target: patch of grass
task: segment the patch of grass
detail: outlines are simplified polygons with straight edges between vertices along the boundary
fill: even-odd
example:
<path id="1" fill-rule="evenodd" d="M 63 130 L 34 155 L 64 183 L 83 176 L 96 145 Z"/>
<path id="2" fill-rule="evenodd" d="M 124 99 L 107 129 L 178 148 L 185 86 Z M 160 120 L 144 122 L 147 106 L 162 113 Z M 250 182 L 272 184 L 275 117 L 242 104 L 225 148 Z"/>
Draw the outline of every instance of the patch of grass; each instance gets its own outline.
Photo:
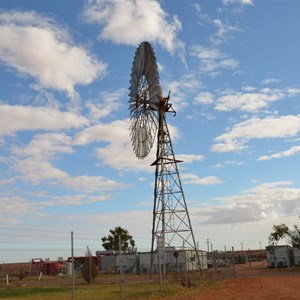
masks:
<path id="1" fill-rule="evenodd" d="M 28 297 L 26 296 L 34 297 L 38 297 L 45 294 L 51 295 L 59 293 L 63 293 L 70 290 L 70 288 L 66 287 L 40 287 L 20 288 L 9 288 L 9 287 L 4 289 L 0 289 L 0 298 L 15 298 L 20 299 Z"/>
<path id="2" fill-rule="evenodd" d="M 134 300 L 185 299 L 189 299 L 196 295 L 202 294 L 214 288 L 215 284 L 210 279 L 205 279 L 200 282 L 195 280 L 190 288 L 186 288 L 180 285 L 177 281 L 171 280 L 163 285 L 161 290 L 159 282 L 155 281 L 133 282 L 125 281 L 123 285 L 123 295 L 125 300 Z M 0 288 L 0 299 L 21 300 L 47 300 L 51 299 L 68 300 L 72 298 L 72 286 L 40 287 L 26 287 L 14 287 Z M 114 300 L 120 298 L 120 285 L 118 281 L 110 282 L 102 282 L 104 281 L 91 284 L 81 284 L 75 285 L 75 300 Z M 113 277 L 111 279 L 115 279 L 118 277 Z M 105 277 L 106 280 L 111 278 Z"/>

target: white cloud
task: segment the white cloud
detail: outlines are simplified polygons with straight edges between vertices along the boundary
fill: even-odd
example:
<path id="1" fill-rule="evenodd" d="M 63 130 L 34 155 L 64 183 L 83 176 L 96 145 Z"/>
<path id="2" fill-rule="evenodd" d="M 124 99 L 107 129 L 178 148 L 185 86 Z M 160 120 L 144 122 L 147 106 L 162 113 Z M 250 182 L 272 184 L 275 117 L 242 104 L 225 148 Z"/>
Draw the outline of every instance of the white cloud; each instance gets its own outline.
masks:
<path id="1" fill-rule="evenodd" d="M 217 32 L 212 35 L 211 34 L 210 40 L 214 45 L 218 45 L 222 44 L 226 42 L 230 39 L 230 34 L 233 32 L 237 32 L 241 31 L 241 30 L 238 25 L 232 25 L 224 23 L 222 20 L 218 19 L 214 19 L 213 22 L 213 23 L 217 29 Z"/>
<path id="2" fill-rule="evenodd" d="M 76 85 L 85 85 L 90 83 L 99 77 L 105 75 L 107 65 L 92 57 L 85 48 L 74 45 L 66 30 L 60 27 L 52 20 L 41 16 L 33 12 L 21 12 L 14 11 L 0 13 L 0 60 L 10 67 L 15 68 L 18 72 L 29 75 L 37 79 L 38 84 L 45 88 L 52 88 L 57 90 L 66 92 L 71 98 L 79 98 L 75 88 Z"/>
<path id="3" fill-rule="evenodd" d="M 73 177 L 69 176 L 65 178 L 60 182 L 56 182 L 55 185 L 65 186 L 69 189 L 91 193 L 102 191 L 127 188 L 125 187 L 129 186 L 113 180 L 100 176 L 77 176 Z"/>
<path id="4" fill-rule="evenodd" d="M 198 94 L 194 99 L 194 103 L 201 104 L 210 104 L 214 102 L 214 97 L 212 93 L 208 92 L 202 92 Z"/>
<path id="5" fill-rule="evenodd" d="M 28 145 L 24 147 L 16 146 L 12 148 L 11 164 L 12 169 L 19 174 L 17 178 L 30 183 L 37 185 L 47 182 L 47 184 L 67 188 L 70 190 L 76 190 L 90 193 L 127 187 L 124 184 L 101 176 L 85 176 L 87 175 L 72 176 L 65 171 L 53 165 L 51 161 L 53 160 L 57 160 L 61 154 L 68 154 L 75 153 L 72 146 L 73 142 L 72 138 L 63 133 L 47 133 L 45 134 L 38 134 L 32 139 Z"/>
<path id="6" fill-rule="evenodd" d="M 172 103 L 173 107 L 177 112 L 189 105 L 189 103 L 188 99 L 193 98 L 195 94 L 198 94 L 200 98 L 201 96 L 201 92 L 199 91 L 203 88 L 203 84 L 199 78 L 197 78 L 197 74 L 194 72 L 190 72 L 180 77 L 179 80 L 173 81 L 169 83 L 165 84 L 171 92 L 170 103 Z"/>
<path id="7" fill-rule="evenodd" d="M 253 1 L 251 0 L 223 0 L 223 3 L 226 5 L 234 3 L 236 3 L 244 5 L 253 5 Z"/>
<path id="8" fill-rule="evenodd" d="M 55 131 L 63 129 L 77 128 L 88 124 L 89 123 L 87 119 L 79 115 L 73 113 L 67 112 L 62 112 L 58 110 L 50 108 L 13 105 L 0 105 L 0 135 L 8 135 L 13 134 L 18 131 L 31 130 L 50 130 Z"/>
<path id="9" fill-rule="evenodd" d="M 272 218 L 275 216 L 287 216 L 299 213 L 299 208 L 297 204 L 300 198 L 300 189 L 293 188 L 291 182 L 281 181 L 283 182 L 273 182 L 260 184 L 248 190 L 246 190 L 236 195 L 216 199 L 221 205 L 203 208 L 203 223 L 215 224 L 219 223 L 224 224 L 255 222 Z"/>
<path id="10" fill-rule="evenodd" d="M 58 180 L 56 179 L 62 180 L 68 178 L 68 174 L 64 171 L 54 166 L 48 161 L 44 161 L 38 158 L 36 159 L 30 156 L 30 158 L 19 160 L 13 163 L 12 168 L 21 175 L 18 177 L 24 181 L 29 182 L 35 185 L 39 185 L 42 181 L 47 180 Z"/>
<path id="11" fill-rule="evenodd" d="M 125 93 L 127 93 L 127 89 L 120 89 L 115 91 L 109 92 L 102 92 L 100 95 L 100 102 L 99 99 L 98 99 L 94 101 L 87 101 L 86 106 L 85 104 L 86 107 L 89 111 L 89 119 L 94 121 L 97 122 L 102 119 L 106 117 L 111 116 L 113 111 L 118 111 L 122 105 L 120 99 L 125 96 Z"/>
<path id="12" fill-rule="evenodd" d="M 227 160 L 227 161 L 222 162 L 224 163 L 218 163 L 212 166 L 212 168 L 219 169 L 225 167 L 226 165 L 235 166 L 240 166 L 246 163 L 241 161 L 236 161 Z"/>
<path id="13" fill-rule="evenodd" d="M 203 72 L 207 72 L 213 74 L 213 73 L 222 69 L 235 69 L 239 66 L 239 62 L 235 59 L 231 58 L 227 55 L 221 52 L 219 49 L 215 48 L 210 48 L 202 46 L 196 45 L 191 48 L 191 50 L 190 54 L 193 56 L 197 57 L 200 61 L 200 71 Z"/>
<path id="14" fill-rule="evenodd" d="M 275 78 L 266 78 L 268 79 L 264 79 L 262 82 L 262 84 L 268 85 L 269 84 L 276 83 L 280 82 L 280 80 Z"/>
<path id="15" fill-rule="evenodd" d="M 195 8 L 196 12 L 198 12 L 198 14 L 201 10 L 201 5 L 198 3 L 194 3 L 190 5 Z"/>
<path id="16" fill-rule="evenodd" d="M 180 160 L 186 163 L 190 163 L 196 161 L 201 161 L 205 158 L 204 157 L 203 155 L 187 154 L 178 154 L 177 156 L 176 154 L 176 159 L 179 160 Z"/>
<path id="17" fill-rule="evenodd" d="M 200 177 L 194 174 L 187 173 L 183 173 L 181 176 L 185 184 L 205 185 L 213 185 L 222 183 L 222 182 L 218 177 L 214 176 Z"/>
<path id="18" fill-rule="evenodd" d="M 70 195 L 51 196 L 50 199 L 51 200 L 47 200 L 40 202 L 40 205 L 44 207 L 49 206 L 47 207 L 56 206 L 69 206 L 67 207 L 73 206 L 90 204 L 91 203 L 102 202 L 106 201 L 111 198 L 111 195 L 106 194 L 94 196 L 90 195 L 82 194 L 74 194 Z"/>
<path id="19" fill-rule="evenodd" d="M 184 44 L 177 38 L 177 34 L 181 29 L 181 23 L 176 16 L 172 16 L 171 20 L 158 1 L 138 0 L 90 0 L 86 2 L 84 10 L 84 16 L 87 22 L 93 23 L 97 23 L 103 26 L 100 33 L 100 38 L 106 40 L 110 40 L 117 44 L 136 45 L 145 40 L 158 43 L 172 53 L 178 49 L 183 52 Z"/>
<path id="20" fill-rule="evenodd" d="M 119 120 L 104 124 L 100 124 L 85 129 L 76 136 L 74 143 L 82 146 L 96 142 L 101 142 L 105 143 L 105 146 L 99 147 L 96 151 L 96 155 L 104 165 L 108 165 L 115 169 L 120 170 L 129 169 L 138 170 L 153 171 L 153 166 L 151 169 L 150 165 L 155 159 L 155 154 L 154 147 L 146 159 L 142 160 L 135 158 L 133 152 L 130 140 L 129 120 Z"/>
<path id="21" fill-rule="evenodd" d="M 216 144 L 212 145 L 211 149 L 215 152 L 220 152 L 239 151 L 243 150 L 246 146 L 247 142 L 252 139 L 282 138 L 297 136 L 300 130 L 300 115 L 286 115 L 288 116 L 274 117 L 270 117 L 262 119 L 257 118 L 253 118 L 234 125 L 231 130 L 215 138 Z"/>
<path id="22" fill-rule="evenodd" d="M 72 138 L 63 133 L 47 133 L 45 134 L 37 134 L 30 142 L 27 146 L 22 148 L 20 147 L 12 147 L 12 151 L 14 155 L 29 157 L 30 156 L 44 160 L 51 158 L 61 153 L 65 153 L 69 154 L 75 152 L 72 148 Z"/>
<path id="23" fill-rule="evenodd" d="M 96 142 L 105 144 L 96 150 L 96 156 L 98 157 L 102 164 L 108 165 L 117 170 L 141 170 L 147 172 L 153 172 L 155 167 L 150 166 L 156 158 L 156 140 L 148 156 L 144 160 L 137 159 L 134 155 L 131 144 L 130 135 L 130 124 L 129 120 L 117 120 L 110 123 L 102 124 L 87 128 L 82 131 L 75 136 L 74 144 L 82 146 Z M 205 158 L 201 155 L 191 154 L 178 154 L 175 159 L 182 160 L 186 163 L 190 163 L 194 161 L 199 161 Z M 173 144 L 177 140 L 180 135 L 176 127 L 169 125 L 168 126 Z"/>
<path id="24" fill-rule="evenodd" d="M 17 224 L 24 215 L 29 214 L 35 214 L 38 210 L 38 208 L 34 203 L 27 200 L 22 197 L 16 196 L 3 196 L 3 194 L 0 198 L 0 223 L 3 227 L 6 224 Z"/>
<path id="25" fill-rule="evenodd" d="M 216 100 L 216 104 L 215 109 L 223 111 L 230 111 L 236 109 L 248 112 L 255 112 L 263 108 L 266 108 L 270 103 L 281 100 L 287 97 L 290 98 L 300 94 L 300 89 L 296 88 L 276 89 L 264 88 L 256 92 L 251 92 L 251 90 L 248 86 L 246 89 L 247 93 L 235 92 L 231 91 L 220 97 Z"/>
<path id="26" fill-rule="evenodd" d="M 270 160 L 280 158 L 292 156 L 300 152 L 300 146 L 293 146 L 287 150 L 277 153 L 276 153 L 269 155 L 260 156 L 258 159 L 258 161 Z"/>

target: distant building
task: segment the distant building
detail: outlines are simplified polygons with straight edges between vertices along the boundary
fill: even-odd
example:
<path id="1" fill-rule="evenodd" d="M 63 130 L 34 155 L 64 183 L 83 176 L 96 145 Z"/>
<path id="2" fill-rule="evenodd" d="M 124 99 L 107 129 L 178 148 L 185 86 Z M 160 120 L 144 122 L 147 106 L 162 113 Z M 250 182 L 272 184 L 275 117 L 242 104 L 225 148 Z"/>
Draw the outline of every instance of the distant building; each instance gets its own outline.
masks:
<path id="1" fill-rule="evenodd" d="M 114 253 L 102 251 L 97 251 L 96 254 L 98 255 L 101 267 L 101 272 L 106 273 L 119 273 L 122 264 L 122 272 L 132 274 L 148 274 L 152 271 L 154 273 L 158 273 L 158 258 L 156 254 L 154 255 L 153 268 L 154 269 L 150 270 L 151 266 L 151 252 L 124 253 L 120 256 L 117 252 Z M 185 270 L 185 267 L 189 271 L 198 269 L 198 265 L 196 252 L 193 250 L 176 250 L 173 248 L 167 248 L 165 254 L 166 272 L 180 272 Z M 199 250 L 199 258 L 202 270 L 207 269 L 207 252 Z"/>
<path id="2" fill-rule="evenodd" d="M 36 259 L 32 259 L 31 262 L 29 273 L 29 275 L 38 274 L 42 273 L 43 275 L 47 275 L 54 276 L 60 274 L 65 274 L 66 272 L 66 266 L 62 260 L 63 259 L 60 259 L 56 261 L 51 261 L 47 259 L 44 260 L 40 258 Z"/>

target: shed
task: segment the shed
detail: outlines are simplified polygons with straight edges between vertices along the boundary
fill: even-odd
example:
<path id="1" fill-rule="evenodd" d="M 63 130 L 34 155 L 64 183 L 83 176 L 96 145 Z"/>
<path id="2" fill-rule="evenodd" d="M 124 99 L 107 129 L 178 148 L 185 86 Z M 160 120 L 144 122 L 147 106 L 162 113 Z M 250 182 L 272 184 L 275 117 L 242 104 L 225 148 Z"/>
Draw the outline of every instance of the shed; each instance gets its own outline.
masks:
<path id="1" fill-rule="evenodd" d="M 294 263 L 296 266 L 300 266 L 300 248 L 296 247 L 293 247 L 293 257 Z"/>
<path id="2" fill-rule="evenodd" d="M 186 266 L 188 271 L 197 270 L 198 266 L 197 256 L 195 250 L 177 250 L 173 248 L 167 248 L 165 252 L 166 271 L 171 272 L 184 271 Z M 139 273 L 150 273 L 151 256 L 151 252 L 144 252 L 139 254 Z M 207 252 L 199 250 L 199 258 L 202 270 L 207 269 Z M 153 268 L 152 273 L 158 273 L 158 258 L 155 252 L 153 264 Z"/>
<path id="3" fill-rule="evenodd" d="M 122 266 L 122 272 L 126 274 L 137 274 L 138 259 L 137 255 L 134 253 L 123 253 L 121 256 L 119 255 L 102 256 L 101 259 L 101 271 L 104 273 L 119 273 L 119 272 Z"/>
<path id="4" fill-rule="evenodd" d="M 293 260 L 293 256 L 292 247 L 291 247 L 287 245 L 279 245 L 281 246 L 266 247 L 267 258 L 267 262 L 268 268 L 287 267 L 291 267 Z"/>

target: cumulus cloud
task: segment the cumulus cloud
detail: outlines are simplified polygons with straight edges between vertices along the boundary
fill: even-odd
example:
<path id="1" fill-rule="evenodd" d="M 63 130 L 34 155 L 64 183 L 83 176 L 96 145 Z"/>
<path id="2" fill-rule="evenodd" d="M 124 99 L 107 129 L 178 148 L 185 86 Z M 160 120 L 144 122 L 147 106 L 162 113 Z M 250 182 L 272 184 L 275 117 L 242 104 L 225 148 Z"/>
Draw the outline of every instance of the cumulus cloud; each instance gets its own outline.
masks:
<path id="1" fill-rule="evenodd" d="M 228 24 L 223 21 L 219 19 L 215 19 L 214 18 L 213 23 L 217 29 L 217 32 L 211 35 L 210 40 L 214 45 L 219 45 L 224 43 L 228 41 L 231 37 L 231 33 L 236 32 L 240 32 L 241 30 L 238 25 L 234 25 Z"/>
<path id="2" fill-rule="evenodd" d="M 183 173 L 181 176 L 185 184 L 204 185 L 213 185 L 222 183 L 222 182 L 218 177 L 214 176 L 200 177 L 194 174 L 187 173 Z"/>
<path id="3" fill-rule="evenodd" d="M 98 122 L 104 118 L 112 115 L 113 112 L 118 111 L 121 107 L 121 103 L 120 99 L 125 96 L 128 90 L 126 89 L 121 89 L 110 92 L 101 92 L 100 95 L 100 100 L 98 99 L 94 101 L 91 100 L 86 102 L 85 106 L 89 111 L 89 120 L 91 120 L 95 122 Z"/>
<path id="4" fill-rule="evenodd" d="M 105 144 L 96 150 L 96 155 L 104 165 L 108 165 L 118 170 L 124 170 L 129 169 L 138 170 L 153 171 L 150 165 L 154 160 L 155 154 L 154 147 L 146 159 L 142 160 L 135 158 L 133 152 L 130 140 L 129 120 L 118 120 L 110 123 L 96 125 L 85 129 L 77 134 L 74 141 L 74 144 L 84 146 L 96 142 L 101 142 Z"/>
<path id="5" fill-rule="evenodd" d="M 220 97 L 216 100 L 216 104 L 215 109 L 222 111 L 230 111 L 235 109 L 247 112 L 255 112 L 259 110 L 267 107 L 273 102 L 281 100 L 285 98 L 290 98 L 300 94 L 300 89 L 296 88 L 276 89 L 264 88 L 258 91 L 252 91 L 248 86 L 246 92 L 248 93 L 235 92 L 231 91 Z"/>
<path id="6" fill-rule="evenodd" d="M 92 193 L 97 191 L 112 190 L 118 188 L 124 188 L 127 186 L 117 181 L 100 176 L 87 176 L 85 175 L 73 176 L 53 164 L 52 160 L 57 160 L 63 154 L 70 154 L 75 152 L 73 148 L 73 139 L 65 134 L 63 133 L 47 133 L 43 134 L 37 134 L 25 147 L 17 146 L 12 147 L 12 153 L 14 156 L 11 160 L 11 168 L 19 174 L 18 179 L 37 185 L 46 182 L 51 186 L 52 185 L 67 188 L 70 190 L 83 191 L 87 193 Z"/>
<path id="7" fill-rule="evenodd" d="M 168 83 L 166 85 L 171 92 L 171 99 L 170 101 L 173 105 L 173 107 L 177 112 L 183 109 L 187 106 L 189 105 L 189 99 L 195 97 L 195 94 L 201 97 L 201 92 L 200 92 L 203 87 L 203 85 L 202 81 L 198 78 L 196 73 L 194 72 L 189 72 L 178 79 Z M 202 100 L 204 100 L 203 97 Z"/>
<path id="8" fill-rule="evenodd" d="M 106 72 L 106 64 L 95 58 L 83 47 L 74 45 L 74 44 L 67 31 L 49 18 L 44 17 L 34 12 L 24 12 L 12 11 L 0 13 L 0 60 L 8 66 L 14 68 L 19 72 L 35 78 L 40 86 L 44 88 L 50 88 L 66 92 L 70 98 L 78 98 L 78 94 L 75 89 L 75 85 L 87 85 L 99 77 L 103 76 Z"/>
<path id="9" fill-rule="evenodd" d="M 63 181 L 55 183 L 55 185 L 57 184 L 61 186 L 64 186 L 70 189 L 84 192 L 91 193 L 102 191 L 118 189 L 122 189 L 128 187 L 128 185 L 122 183 L 117 181 L 106 178 L 102 176 L 69 176 L 65 178 L 64 177 Z"/>
<path id="10" fill-rule="evenodd" d="M 200 71 L 210 73 L 211 75 L 215 74 L 216 71 L 219 71 L 223 69 L 235 69 L 239 66 L 239 62 L 235 59 L 230 57 L 226 54 L 221 52 L 219 49 L 215 48 L 211 48 L 198 45 L 194 45 L 191 49 L 190 55 L 197 57 L 200 61 Z"/>
<path id="11" fill-rule="evenodd" d="M 226 5 L 230 4 L 235 3 L 243 5 L 253 5 L 253 1 L 251 0 L 223 0 L 223 3 Z"/>
<path id="12" fill-rule="evenodd" d="M 260 156 L 258 159 L 258 161 L 270 160 L 280 158 L 292 156 L 300 152 L 300 146 L 293 146 L 287 150 L 280 152 L 269 155 Z"/>
<path id="13" fill-rule="evenodd" d="M 0 198 L 0 224 L 4 225 L 5 224 L 14 224 L 18 223 L 23 216 L 27 214 L 32 214 L 37 212 L 38 210 L 37 206 L 31 201 L 29 201 L 22 197 L 16 196 L 6 196 L 2 195 Z"/>
<path id="14" fill-rule="evenodd" d="M 176 16 L 170 17 L 163 9 L 158 1 L 138 0 L 88 0 L 84 8 L 84 17 L 87 22 L 100 24 L 102 26 L 99 37 L 105 40 L 110 40 L 117 44 L 136 45 L 145 40 L 152 42 L 156 42 L 172 53 L 179 49 L 179 51 L 183 51 L 184 45 L 182 41 L 177 38 L 177 34 L 181 29 L 181 23 Z"/>
<path id="15" fill-rule="evenodd" d="M 45 134 L 38 134 L 31 140 L 27 146 L 23 147 L 13 147 L 12 150 L 13 154 L 26 157 L 31 156 L 44 160 L 55 157 L 58 154 L 64 153 L 69 154 L 74 152 L 72 145 L 72 138 L 63 133 L 47 133 Z"/>
<path id="16" fill-rule="evenodd" d="M 9 135 L 13 134 L 18 131 L 25 130 L 50 130 L 54 131 L 64 129 L 76 128 L 84 126 L 90 122 L 86 118 L 81 116 L 74 113 L 66 112 L 62 112 L 58 110 L 50 108 L 15 105 L 7 105 L 3 104 L 5 105 L 0 105 L 0 135 Z"/>
<path id="17" fill-rule="evenodd" d="M 194 99 L 194 103 L 199 104 L 210 104 L 214 102 L 214 97 L 212 93 L 208 92 L 200 92 Z"/>
<path id="18" fill-rule="evenodd" d="M 149 172 L 153 172 L 154 168 L 150 166 L 156 158 L 156 140 L 148 156 L 142 160 L 137 159 L 134 155 L 130 139 L 130 125 L 129 120 L 118 120 L 104 124 L 100 124 L 87 128 L 86 128 L 77 134 L 74 140 L 74 144 L 77 145 L 82 146 L 97 142 L 104 144 L 96 150 L 95 154 L 101 162 L 101 164 L 108 165 L 117 170 L 135 170 Z M 186 163 L 203 160 L 205 158 L 201 155 L 189 154 L 178 154 L 175 159 L 182 160 Z M 175 126 L 168 125 L 170 133 L 173 142 L 177 140 L 180 134 Z"/>
<path id="19" fill-rule="evenodd" d="M 42 160 L 39 158 L 29 157 L 24 159 L 16 159 L 12 164 L 11 168 L 19 174 L 18 179 L 37 185 L 46 180 L 59 179 L 63 179 L 68 177 L 68 173 L 52 165 L 51 162 Z"/>
<path id="20" fill-rule="evenodd" d="M 203 223 L 216 224 L 226 224 L 252 222 L 256 222 L 260 220 L 265 220 L 269 218 L 273 218 L 275 216 L 286 216 L 300 212 L 297 204 L 300 198 L 300 189 L 294 188 L 293 189 L 292 182 L 283 181 L 281 182 L 272 182 L 262 183 L 250 189 L 242 191 L 240 194 L 216 199 L 220 204 L 217 206 L 212 206 L 205 208 L 203 213 L 205 214 Z"/>
<path id="21" fill-rule="evenodd" d="M 275 78 L 267 78 L 263 80 L 262 83 L 263 84 L 268 85 L 269 84 L 276 83 L 280 82 L 280 80 Z"/>
<path id="22" fill-rule="evenodd" d="M 225 133 L 215 138 L 215 144 L 210 148 L 214 152 L 222 152 L 239 151 L 243 150 L 246 146 L 247 142 L 252 139 L 282 138 L 294 137 L 299 133 L 300 129 L 300 115 L 286 115 L 288 116 L 274 117 L 270 117 L 262 119 L 258 118 L 253 118 L 234 125 L 232 129 Z"/>
<path id="23" fill-rule="evenodd" d="M 205 158 L 204 157 L 203 155 L 187 154 L 178 154 L 177 156 L 176 154 L 176 159 L 180 160 L 184 162 L 189 163 L 196 161 L 201 161 Z"/>

